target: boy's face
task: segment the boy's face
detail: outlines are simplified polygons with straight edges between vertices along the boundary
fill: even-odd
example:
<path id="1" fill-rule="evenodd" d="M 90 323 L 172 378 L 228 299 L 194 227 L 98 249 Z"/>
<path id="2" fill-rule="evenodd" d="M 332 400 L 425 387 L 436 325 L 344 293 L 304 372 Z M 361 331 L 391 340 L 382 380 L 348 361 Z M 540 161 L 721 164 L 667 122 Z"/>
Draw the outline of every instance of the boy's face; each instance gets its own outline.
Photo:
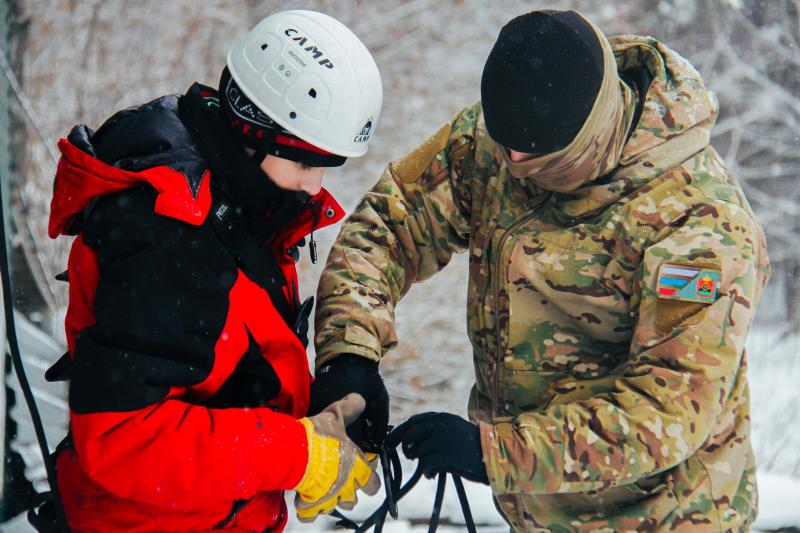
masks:
<path id="1" fill-rule="evenodd" d="M 309 167 L 297 162 L 285 159 L 272 155 L 268 155 L 261 164 L 261 168 L 272 180 L 279 187 L 286 190 L 305 192 L 311 196 L 315 196 L 321 189 L 323 176 L 327 167 Z"/>
<path id="2" fill-rule="evenodd" d="M 314 197 L 321 189 L 323 175 L 328 167 L 309 167 L 297 162 L 289 160 L 272 155 L 268 155 L 262 162 L 260 167 L 277 186 L 285 190 L 296 191 L 302 191 Z M 246 148 L 247 155 L 253 156 L 254 150 Z"/>

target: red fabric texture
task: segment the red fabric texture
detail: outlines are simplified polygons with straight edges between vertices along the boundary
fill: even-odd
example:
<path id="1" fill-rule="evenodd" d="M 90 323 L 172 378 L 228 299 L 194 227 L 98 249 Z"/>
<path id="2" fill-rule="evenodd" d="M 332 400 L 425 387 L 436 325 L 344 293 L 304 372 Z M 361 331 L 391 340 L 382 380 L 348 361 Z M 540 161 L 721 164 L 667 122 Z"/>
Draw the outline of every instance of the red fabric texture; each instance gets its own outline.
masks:
<path id="1" fill-rule="evenodd" d="M 97 262 L 96 253 L 85 244 L 82 235 L 78 235 L 73 242 L 68 259 L 68 271 L 71 279 L 69 286 L 69 300 L 65 323 L 65 329 L 69 354 L 74 354 L 76 338 L 77 334 L 86 327 L 93 325 L 95 321 L 93 309 L 93 302 L 99 279 L 99 270 Z"/>
<path id="2" fill-rule="evenodd" d="M 109 533 L 124 532 L 128 533 L 161 532 L 196 532 L 221 531 L 212 527 L 227 517 L 231 507 L 229 503 L 201 506 L 189 513 L 171 510 L 142 502 L 134 502 L 117 496 L 106 490 L 85 473 L 79 464 L 75 450 L 66 449 L 58 455 L 57 466 L 59 490 L 63 495 L 68 491 L 77 492 L 74 497 L 64 501 L 72 533 Z M 279 532 L 283 530 L 288 517 L 283 492 L 279 491 L 260 492 L 244 507 L 223 531 L 234 533 L 248 533 L 254 531 L 270 531 Z"/>
<path id="3" fill-rule="evenodd" d="M 228 515 L 237 500 L 251 500 L 224 529 L 232 531 L 282 531 L 287 515 L 282 491 L 293 488 L 301 479 L 308 459 L 305 429 L 296 419 L 305 416 L 308 407 L 310 376 L 304 347 L 275 310 L 267 293 L 241 271 L 229 294 L 229 308 L 224 328 L 216 342 L 213 369 L 203 382 L 188 388 L 173 387 L 165 399 L 138 411 L 70 414 L 74 447 L 63 450 L 58 457 L 58 483 L 71 529 L 76 532 L 209 531 Z M 113 193 L 146 182 L 159 191 L 155 212 L 194 225 L 202 225 L 211 205 L 210 176 L 206 173 L 195 197 L 183 175 L 167 167 L 155 167 L 138 173 L 121 170 L 101 162 L 64 139 L 59 142 L 61 153 L 51 210 L 49 231 L 52 238 L 74 231 L 73 221 L 96 196 Z M 203 400 L 212 396 L 234 369 L 248 347 L 248 331 L 281 380 L 281 392 L 269 407 L 213 409 L 202 406 Z M 71 354 L 79 331 L 94 324 L 93 299 L 101 276 L 95 252 L 77 235 L 69 256 L 70 298 L 65 324 Z M 315 206 L 277 235 L 271 244 L 290 286 L 297 286 L 297 272 L 284 250 L 308 233 L 342 219 L 343 209 L 324 189 L 312 199 Z"/>

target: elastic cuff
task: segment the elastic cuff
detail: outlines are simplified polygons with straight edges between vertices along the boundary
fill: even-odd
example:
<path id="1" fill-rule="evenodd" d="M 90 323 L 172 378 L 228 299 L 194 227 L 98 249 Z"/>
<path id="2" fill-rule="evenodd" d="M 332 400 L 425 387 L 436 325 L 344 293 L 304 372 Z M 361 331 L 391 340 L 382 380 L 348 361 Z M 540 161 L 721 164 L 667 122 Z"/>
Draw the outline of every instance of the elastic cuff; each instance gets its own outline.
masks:
<path id="1" fill-rule="evenodd" d="M 281 438 L 289 442 L 295 443 L 293 446 L 297 451 L 290 456 L 297 458 L 293 462 L 291 474 L 287 478 L 287 483 L 286 490 L 290 490 L 297 485 L 305 474 L 308 465 L 309 447 L 309 443 L 307 433 L 301 420 L 292 418 L 293 424 L 285 426 Z"/>
<path id="2" fill-rule="evenodd" d="M 304 501 L 309 502 L 319 501 L 327 497 L 340 476 L 341 460 L 340 442 L 336 439 L 319 435 L 316 431 L 313 424 L 307 417 L 299 421 L 305 426 L 308 437 L 309 446 L 308 461 L 305 474 L 294 489 Z"/>
<path id="3" fill-rule="evenodd" d="M 356 355 L 377 363 L 380 363 L 380 356 L 375 352 L 369 349 L 344 342 L 335 342 L 326 347 L 325 353 L 318 353 L 314 368 L 318 369 L 323 365 L 333 360 L 342 355 L 349 354 Z"/>
<path id="4" fill-rule="evenodd" d="M 379 339 L 362 327 L 352 324 L 348 324 L 333 336 L 333 341 L 329 342 L 322 346 L 317 346 L 317 357 L 315 365 L 317 369 L 324 364 L 342 354 L 351 354 L 361 356 L 376 362 L 380 362 L 381 356 L 381 345 Z"/>
<path id="5" fill-rule="evenodd" d="M 315 440 L 315 434 L 312 422 L 307 417 L 299 420 L 300 424 L 302 424 L 305 430 L 307 442 L 307 463 L 302 477 L 293 489 L 299 492 L 306 492 L 309 485 L 313 483 L 318 476 L 319 467 L 322 463 L 322 447 Z"/>

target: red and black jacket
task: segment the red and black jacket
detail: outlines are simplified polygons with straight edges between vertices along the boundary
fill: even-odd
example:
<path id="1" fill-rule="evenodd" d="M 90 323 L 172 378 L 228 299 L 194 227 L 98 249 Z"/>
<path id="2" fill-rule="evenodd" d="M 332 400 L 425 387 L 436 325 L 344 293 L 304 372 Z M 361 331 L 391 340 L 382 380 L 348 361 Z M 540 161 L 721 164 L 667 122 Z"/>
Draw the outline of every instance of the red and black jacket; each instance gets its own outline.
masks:
<path id="1" fill-rule="evenodd" d="M 58 143 L 61 154 L 51 207 L 50 236 L 75 235 L 68 262 L 69 296 L 66 329 L 71 364 L 69 397 L 72 443 L 58 454 L 58 482 L 70 526 L 74 532 L 151 531 L 282 531 L 287 514 L 282 490 L 294 488 L 304 474 L 307 461 L 307 442 L 303 426 L 295 420 L 306 415 L 310 380 L 301 315 L 293 255 L 294 245 L 310 232 L 342 219 L 342 209 L 324 189 L 296 216 L 267 236 L 251 230 L 235 199 L 227 197 L 179 111 L 179 101 L 187 97 L 167 96 L 116 114 L 96 133 L 81 125 Z"/>

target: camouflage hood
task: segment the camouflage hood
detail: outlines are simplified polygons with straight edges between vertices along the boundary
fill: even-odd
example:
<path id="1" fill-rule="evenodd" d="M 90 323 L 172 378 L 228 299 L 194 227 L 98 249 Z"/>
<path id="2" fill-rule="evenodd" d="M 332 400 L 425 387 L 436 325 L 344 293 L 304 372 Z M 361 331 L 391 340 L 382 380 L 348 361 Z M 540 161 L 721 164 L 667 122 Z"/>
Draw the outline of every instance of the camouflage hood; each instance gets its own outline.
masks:
<path id="1" fill-rule="evenodd" d="M 617 36 L 607 40 L 597 31 L 607 58 L 615 59 L 614 63 L 608 62 L 603 83 L 590 116 L 574 141 L 561 151 L 520 163 L 510 161 L 506 150 L 499 147 L 510 174 L 516 177 L 529 179 L 537 188 L 566 194 L 560 200 L 562 212 L 572 217 L 580 217 L 594 212 L 612 203 L 705 148 L 710 142 L 710 132 L 718 115 L 718 103 L 715 95 L 706 87 L 699 74 L 687 60 L 655 39 L 641 36 Z M 640 119 L 630 133 L 634 105 L 638 98 L 617 73 L 639 66 L 645 66 L 652 76 Z"/>

